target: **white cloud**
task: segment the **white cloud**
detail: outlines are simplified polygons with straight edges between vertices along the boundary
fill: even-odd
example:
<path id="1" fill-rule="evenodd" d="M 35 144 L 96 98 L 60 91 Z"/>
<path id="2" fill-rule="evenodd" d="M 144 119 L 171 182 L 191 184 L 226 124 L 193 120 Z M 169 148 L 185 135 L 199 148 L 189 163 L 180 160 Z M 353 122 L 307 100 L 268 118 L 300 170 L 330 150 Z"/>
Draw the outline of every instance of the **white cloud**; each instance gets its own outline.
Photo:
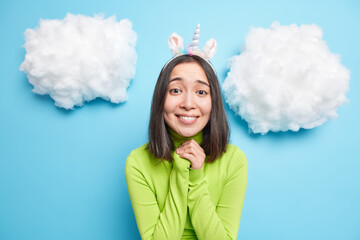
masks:
<path id="1" fill-rule="evenodd" d="M 347 101 L 346 96 L 349 87 L 350 73 L 340 62 L 340 57 L 330 52 L 326 43 L 322 38 L 322 30 L 314 24 L 298 26 L 294 24 L 287 26 L 281 26 L 278 22 L 274 22 L 270 29 L 258 28 L 252 28 L 247 36 L 245 45 L 240 55 L 233 57 L 230 61 L 230 70 L 223 84 L 225 98 L 230 107 L 247 122 L 252 132 L 265 134 L 269 131 L 297 131 L 301 128 L 310 129 L 325 123 L 329 119 L 337 118 L 337 108 Z"/>
<path id="2" fill-rule="evenodd" d="M 49 94 L 55 101 L 55 105 L 67 109 L 72 109 L 76 106 L 80 106 L 86 101 L 90 101 L 98 97 L 117 103 L 124 102 L 127 98 L 126 90 L 135 74 L 137 55 L 135 49 L 137 35 L 132 29 L 132 23 L 126 19 L 117 22 L 115 16 L 107 18 L 97 15 L 91 17 L 80 15 L 67 14 L 65 18 L 60 20 L 41 20 L 38 28 L 25 30 L 25 43 L 26 55 L 20 69 L 26 73 L 30 83 L 34 86 L 33 91 L 38 94 Z"/>

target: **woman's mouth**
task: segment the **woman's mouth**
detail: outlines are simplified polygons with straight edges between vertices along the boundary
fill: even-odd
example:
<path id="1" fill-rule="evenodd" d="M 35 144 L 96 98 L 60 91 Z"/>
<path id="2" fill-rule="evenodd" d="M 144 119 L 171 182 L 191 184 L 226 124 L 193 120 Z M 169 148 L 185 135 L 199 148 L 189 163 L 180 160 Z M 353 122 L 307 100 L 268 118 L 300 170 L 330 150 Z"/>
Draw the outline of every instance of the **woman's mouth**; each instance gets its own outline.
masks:
<path id="1" fill-rule="evenodd" d="M 176 115 L 180 121 L 181 122 L 185 124 L 192 124 L 197 120 L 198 116 L 190 116 L 180 115 Z"/>

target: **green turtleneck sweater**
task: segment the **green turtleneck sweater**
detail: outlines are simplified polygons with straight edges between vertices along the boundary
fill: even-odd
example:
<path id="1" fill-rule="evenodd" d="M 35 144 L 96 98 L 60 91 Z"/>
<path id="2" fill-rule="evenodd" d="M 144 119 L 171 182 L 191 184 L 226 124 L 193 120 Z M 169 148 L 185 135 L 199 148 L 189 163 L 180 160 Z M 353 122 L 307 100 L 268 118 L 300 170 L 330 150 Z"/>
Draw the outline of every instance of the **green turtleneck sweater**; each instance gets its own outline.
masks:
<path id="1" fill-rule="evenodd" d="M 205 162 L 200 170 L 190 169 L 190 161 L 181 157 L 174 151 L 172 155 L 174 160 L 172 164 L 165 160 L 156 159 L 147 149 L 147 143 L 131 152 L 126 161 L 125 172 L 129 194 L 135 215 L 139 231 L 142 239 L 159 239 L 163 240 L 188 239 L 204 239 L 208 240 L 233 239 L 237 238 L 238 231 L 247 183 L 248 167 L 247 160 L 243 152 L 236 146 L 228 144 L 226 152 L 212 163 Z M 176 149 L 182 143 L 192 138 L 201 144 L 202 140 L 202 132 L 190 138 L 185 138 L 171 131 L 171 136 Z"/>

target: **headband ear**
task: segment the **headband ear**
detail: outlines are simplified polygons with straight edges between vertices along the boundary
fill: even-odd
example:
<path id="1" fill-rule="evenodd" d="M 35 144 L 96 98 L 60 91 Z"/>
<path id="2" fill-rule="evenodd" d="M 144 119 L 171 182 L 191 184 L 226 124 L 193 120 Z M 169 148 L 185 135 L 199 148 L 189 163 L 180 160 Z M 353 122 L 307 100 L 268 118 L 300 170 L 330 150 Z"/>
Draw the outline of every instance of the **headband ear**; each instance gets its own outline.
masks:
<path id="1" fill-rule="evenodd" d="M 205 59 L 210 60 L 212 58 L 216 51 L 217 43 L 215 39 L 211 39 L 207 41 L 203 49 L 203 54 Z"/>
<path id="2" fill-rule="evenodd" d="M 170 49 L 174 56 L 180 55 L 181 54 L 183 49 L 184 49 L 183 42 L 183 38 L 177 34 L 175 33 L 173 33 L 170 37 L 168 43 Z"/>

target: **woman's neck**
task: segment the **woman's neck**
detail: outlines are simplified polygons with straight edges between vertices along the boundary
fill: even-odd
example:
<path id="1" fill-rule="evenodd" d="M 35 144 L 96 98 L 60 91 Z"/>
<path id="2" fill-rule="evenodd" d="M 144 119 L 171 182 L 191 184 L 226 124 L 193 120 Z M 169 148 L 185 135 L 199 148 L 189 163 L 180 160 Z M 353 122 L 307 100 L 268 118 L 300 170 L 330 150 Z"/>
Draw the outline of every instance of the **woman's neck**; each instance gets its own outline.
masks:
<path id="1" fill-rule="evenodd" d="M 175 131 L 168 127 L 168 130 L 170 134 L 171 138 L 173 141 L 175 148 L 175 149 L 179 147 L 182 143 L 188 140 L 193 139 L 200 145 L 201 145 L 203 138 L 203 131 L 198 132 L 196 135 L 189 137 L 185 137 L 175 132 Z"/>

